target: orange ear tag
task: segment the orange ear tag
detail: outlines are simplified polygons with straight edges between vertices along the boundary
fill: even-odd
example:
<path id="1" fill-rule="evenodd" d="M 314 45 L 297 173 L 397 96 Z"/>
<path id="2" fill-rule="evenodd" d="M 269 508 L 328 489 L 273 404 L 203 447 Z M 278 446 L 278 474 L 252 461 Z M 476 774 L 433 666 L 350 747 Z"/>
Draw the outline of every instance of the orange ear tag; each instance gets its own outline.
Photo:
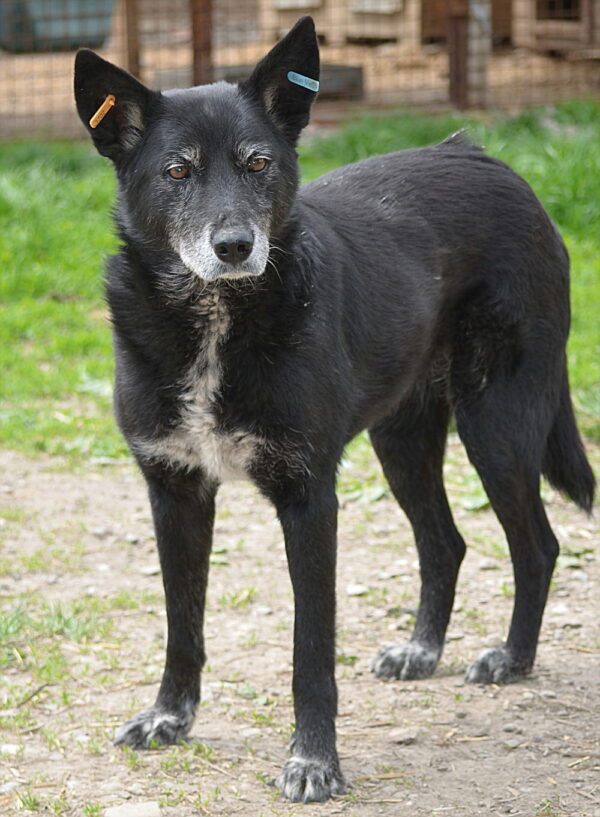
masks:
<path id="1" fill-rule="evenodd" d="M 116 99 L 114 95 L 108 94 L 106 98 L 102 104 L 94 114 L 89 121 L 89 126 L 92 128 L 96 128 L 115 104 Z"/>

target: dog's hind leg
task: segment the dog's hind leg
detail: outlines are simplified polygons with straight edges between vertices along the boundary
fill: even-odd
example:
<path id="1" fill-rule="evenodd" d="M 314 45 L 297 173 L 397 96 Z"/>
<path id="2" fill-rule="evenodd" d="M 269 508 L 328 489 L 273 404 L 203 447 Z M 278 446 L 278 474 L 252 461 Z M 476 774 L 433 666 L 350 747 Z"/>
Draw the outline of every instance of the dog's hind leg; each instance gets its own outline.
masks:
<path id="1" fill-rule="evenodd" d="M 153 469 L 152 475 L 146 473 L 160 558 L 166 602 L 168 633 L 165 668 L 157 699 L 152 707 L 139 713 L 120 727 L 116 732 L 115 743 L 129 745 L 136 749 L 149 748 L 154 744 L 173 744 L 184 738 L 191 728 L 200 698 L 200 673 L 205 660 L 203 629 L 204 606 L 213 528 L 216 491 L 214 485 L 207 485 L 199 475 Z"/>
<path id="2" fill-rule="evenodd" d="M 520 375 L 510 377 L 500 376 L 477 396 L 458 401 L 456 408 L 457 427 L 471 461 L 479 473 L 493 508 L 506 534 L 512 558 L 515 582 L 515 600 L 509 633 L 504 646 L 485 650 L 469 669 L 466 678 L 469 682 L 490 683 L 507 682 L 523 676 L 531 670 L 534 661 L 539 633 L 550 582 L 558 551 L 558 544 L 547 519 L 540 495 L 540 474 L 545 442 L 551 422 L 551 393 L 539 379 L 536 386 L 536 364 L 523 364 Z"/>
<path id="3" fill-rule="evenodd" d="M 426 678 L 433 673 L 442 652 L 446 630 L 452 608 L 458 571 L 465 551 L 465 545 L 453 522 L 442 479 L 442 469 L 448 421 L 448 406 L 442 397 L 426 391 L 403 403 L 394 415 L 372 428 L 370 433 L 373 444 L 393 493 L 408 517 L 413 529 L 419 556 L 421 580 L 420 601 L 415 626 L 409 643 L 386 647 L 374 659 L 372 669 L 378 677 L 402 679 Z"/>

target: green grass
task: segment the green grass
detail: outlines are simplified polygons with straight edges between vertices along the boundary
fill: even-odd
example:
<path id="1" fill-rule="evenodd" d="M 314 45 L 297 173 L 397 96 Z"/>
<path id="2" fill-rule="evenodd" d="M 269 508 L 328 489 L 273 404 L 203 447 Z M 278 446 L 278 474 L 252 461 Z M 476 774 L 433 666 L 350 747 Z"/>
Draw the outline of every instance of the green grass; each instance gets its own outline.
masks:
<path id="1" fill-rule="evenodd" d="M 0 445 L 30 452 L 37 451 L 105 456 L 120 456 L 126 451 L 114 429 L 110 407 L 112 371 L 110 334 L 102 298 L 102 266 L 104 257 L 115 248 L 110 213 L 115 190 L 111 169 L 85 145 L 63 144 L 20 143 L 0 146 L 0 226 L 4 239 L 0 247 L 0 366 L 2 374 L 0 413 Z"/>
<path id="2" fill-rule="evenodd" d="M 0 669 L 16 665 L 22 670 L 30 669 L 36 665 L 38 656 L 43 653 L 44 659 L 38 665 L 48 670 L 48 654 L 57 647 L 61 639 L 81 643 L 86 643 L 100 636 L 107 637 L 112 627 L 112 621 L 101 617 L 94 607 L 94 599 L 85 599 L 65 605 L 57 603 L 43 603 L 23 597 L 3 604 L 0 608 Z"/>
<path id="3" fill-rule="evenodd" d="M 75 463 L 83 458 L 122 458 L 126 450 L 113 422 L 111 408 L 112 356 L 110 332 L 102 296 L 102 261 L 116 246 L 110 215 L 115 188 L 111 167 L 85 143 L 22 143 L 0 145 L 0 269 L 0 372 L 0 445 L 29 453 L 41 452 L 66 455 Z M 586 433 L 600 440 L 600 342 L 597 315 L 600 302 L 600 156 L 600 103 L 574 101 L 551 108 L 528 111 L 515 118 L 490 118 L 486 121 L 455 115 L 430 117 L 403 112 L 384 117 L 362 116 L 333 135 L 304 144 L 300 153 L 305 180 L 342 164 L 376 153 L 435 142 L 463 126 L 491 153 L 507 161 L 530 182 L 565 235 L 573 263 L 572 287 L 573 327 L 569 347 L 571 379 L 581 425 Z"/>

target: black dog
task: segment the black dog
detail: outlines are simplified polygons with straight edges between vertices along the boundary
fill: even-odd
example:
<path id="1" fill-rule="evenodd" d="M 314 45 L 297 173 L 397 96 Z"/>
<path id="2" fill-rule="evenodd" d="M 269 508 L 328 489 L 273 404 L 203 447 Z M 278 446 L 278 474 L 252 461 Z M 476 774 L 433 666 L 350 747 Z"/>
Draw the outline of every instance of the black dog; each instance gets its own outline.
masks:
<path id="1" fill-rule="evenodd" d="M 543 610 L 558 548 L 539 496 L 540 472 L 586 510 L 591 506 L 595 484 L 575 424 L 568 386 L 565 346 L 569 327 L 568 256 L 557 231 L 527 184 L 507 167 L 456 135 L 436 146 L 373 158 L 331 173 L 299 190 L 295 144 L 310 115 L 320 61 L 312 19 L 304 17 L 240 85 L 224 83 L 162 93 L 150 91 L 129 75 L 85 49 L 76 58 L 75 88 L 78 110 L 100 153 L 114 161 L 119 184 L 118 223 L 123 250 L 108 263 L 107 295 L 114 325 L 117 419 L 148 483 L 162 568 L 168 618 L 166 666 L 156 703 L 118 729 L 116 742 L 138 748 L 177 741 L 189 733 L 200 696 L 200 674 L 205 658 L 202 624 L 216 494 L 220 481 L 249 477 L 274 504 L 283 528 L 295 601 L 293 688 L 296 726 L 292 756 L 281 773 L 280 789 L 290 800 L 322 800 L 345 791 L 335 746 L 336 689 L 334 667 L 336 531 L 336 469 L 345 446 L 359 430 L 367 427 L 394 494 L 412 523 L 420 558 L 422 588 L 417 620 L 410 642 L 382 650 L 372 666 L 379 677 L 410 679 L 431 675 L 441 654 L 464 545 L 451 517 L 442 481 L 442 465 L 448 421 L 451 414 L 509 540 L 516 581 L 514 614 L 505 646 L 485 651 L 468 670 L 467 681 L 504 682 L 523 676 L 532 668 Z M 94 129 L 87 124 L 110 93 L 115 102 Z"/>

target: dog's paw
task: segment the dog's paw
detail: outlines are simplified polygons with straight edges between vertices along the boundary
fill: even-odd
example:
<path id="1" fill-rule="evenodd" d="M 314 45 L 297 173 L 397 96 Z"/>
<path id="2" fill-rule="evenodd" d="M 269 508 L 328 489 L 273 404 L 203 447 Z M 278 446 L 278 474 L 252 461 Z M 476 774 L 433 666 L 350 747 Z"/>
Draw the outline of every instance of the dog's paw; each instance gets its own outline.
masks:
<path id="1" fill-rule="evenodd" d="M 150 748 L 156 744 L 174 744 L 179 742 L 188 734 L 193 721 L 192 717 L 175 715 L 153 707 L 137 714 L 117 729 L 114 740 L 114 745 L 126 745 L 136 749 L 143 749 Z"/>
<path id="2" fill-rule="evenodd" d="M 517 666 L 508 651 L 502 647 L 485 649 L 471 665 L 466 673 L 465 680 L 469 683 L 497 684 L 508 683 L 526 675 L 528 670 L 524 667 Z"/>
<path id="3" fill-rule="evenodd" d="M 433 649 L 422 646 L 416 642 L 409 642 L 403 645 L 393 645 L 382 649 L 372 661 L 371 668 L 377 677 L 404 680 L 409 680 L 430 677 L 434 671 L 439 658 L 439 652 Z"/>
<path id="4" fill-rule="evenodd" d="M 343 794 L 346 789 L 346 783 L 337 763 L 305 758 L 298 756 L 292 756 L 285 765 L 277 782 L 283 796 L 293 802 L 322 802 L 332 797 Z"/>

